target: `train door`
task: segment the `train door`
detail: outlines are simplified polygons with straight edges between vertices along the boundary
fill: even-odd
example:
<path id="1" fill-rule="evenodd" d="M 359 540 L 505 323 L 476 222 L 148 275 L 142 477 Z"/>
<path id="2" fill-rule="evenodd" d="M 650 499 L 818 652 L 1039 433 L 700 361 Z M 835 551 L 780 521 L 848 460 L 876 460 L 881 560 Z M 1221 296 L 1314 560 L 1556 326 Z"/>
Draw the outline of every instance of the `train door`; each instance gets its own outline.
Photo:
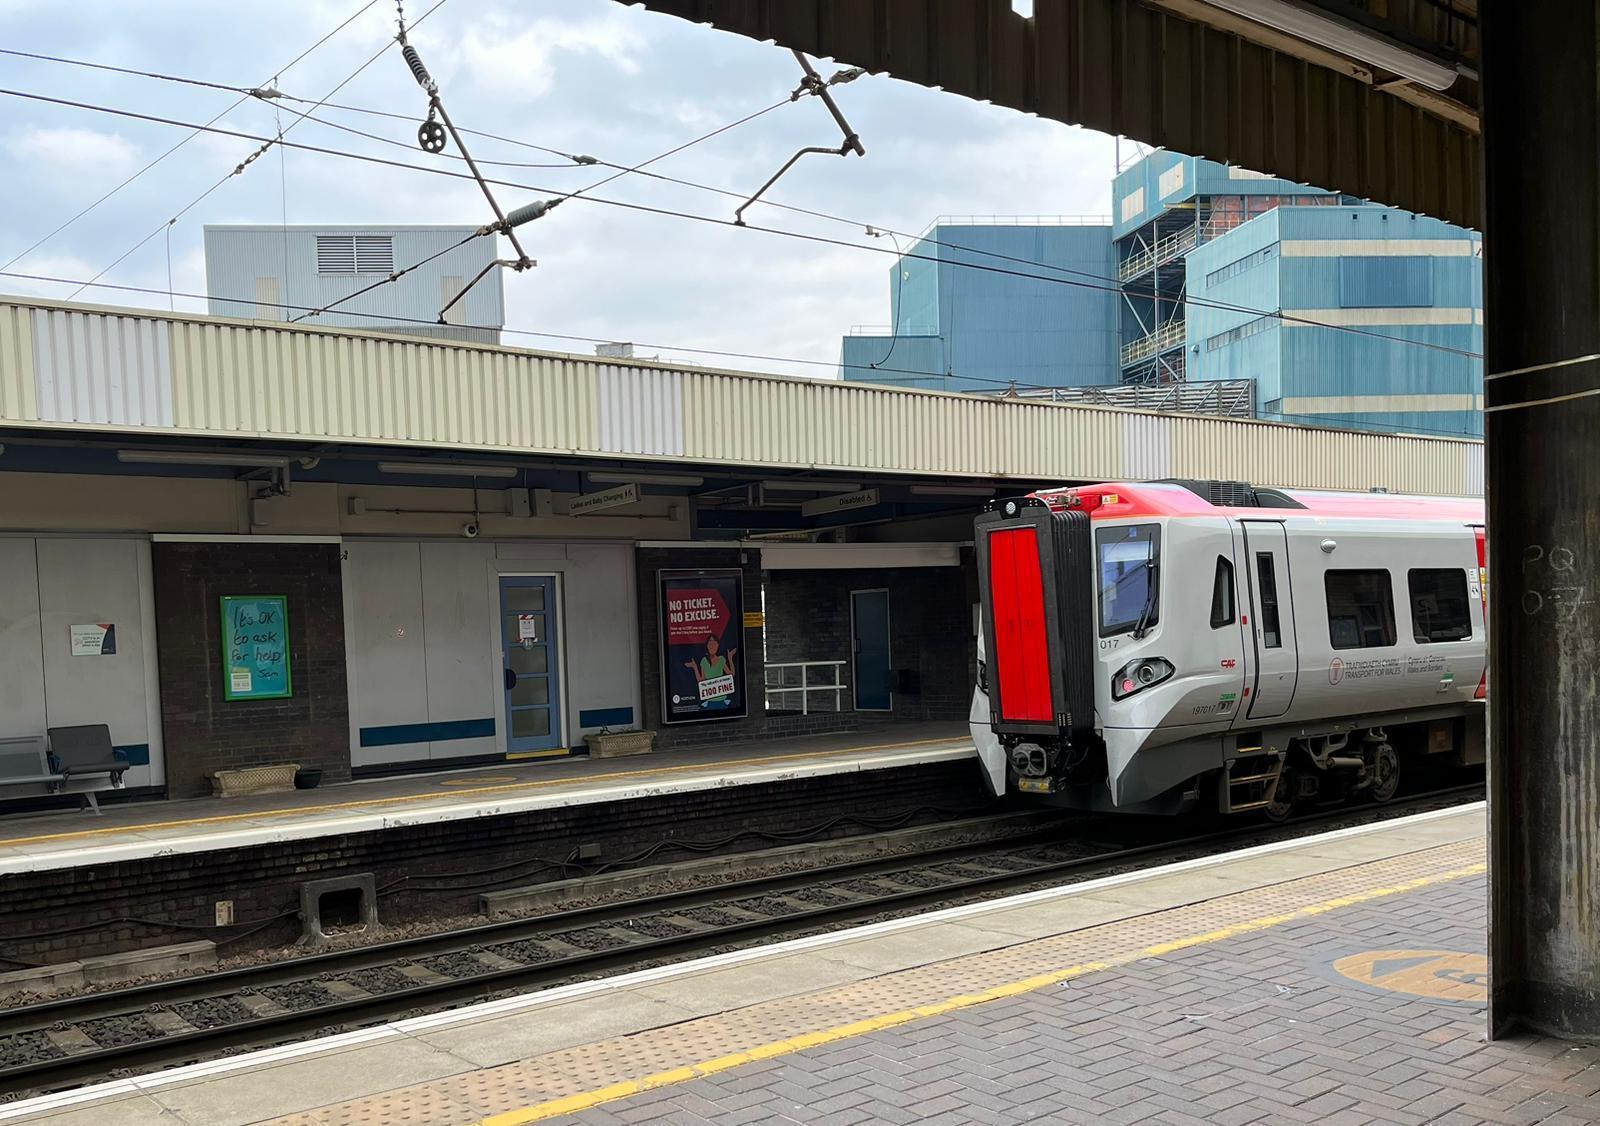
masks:
<path id="1" fill-rule="evenodd" d="M 1252 720 L 1279 717 L 1289 710 L 1298 680 L 1298 655 L 1289 568 L 1287 534 L 1283 523 L 1246 520 L 1240 522 L 1244 537 L 1244 565 L 1251 612 L 1250 650 L 1253 657 L 1251 674 L 1246 689 L 1250 697 L 1245 715 Z"/>

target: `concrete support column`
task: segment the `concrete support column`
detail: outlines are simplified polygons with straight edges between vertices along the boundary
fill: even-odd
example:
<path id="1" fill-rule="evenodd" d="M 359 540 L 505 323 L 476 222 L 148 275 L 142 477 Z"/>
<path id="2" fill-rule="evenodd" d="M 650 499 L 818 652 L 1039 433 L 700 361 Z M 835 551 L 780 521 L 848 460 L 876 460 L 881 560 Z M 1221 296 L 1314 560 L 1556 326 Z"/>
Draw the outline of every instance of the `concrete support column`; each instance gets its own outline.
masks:
<path id="1" fill-rule="evenodd" d="M 1537 6 L 1492 0 L 1482 6 L 1486 200 L 1486 405 L 1490 618 L 1491 1030 L 1499 1034 L 1519 1025 L 1563 1036 L 1600 1037 L 1600 498 L 1600 8 L 1600 0 L 1541 0 Z"/>

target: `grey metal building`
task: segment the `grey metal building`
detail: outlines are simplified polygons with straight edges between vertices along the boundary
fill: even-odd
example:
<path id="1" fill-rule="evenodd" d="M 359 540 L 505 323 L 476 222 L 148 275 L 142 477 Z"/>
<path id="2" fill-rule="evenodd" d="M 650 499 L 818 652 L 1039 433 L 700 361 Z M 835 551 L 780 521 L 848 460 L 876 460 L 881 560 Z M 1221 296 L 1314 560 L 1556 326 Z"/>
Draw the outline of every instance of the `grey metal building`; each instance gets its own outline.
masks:
<path id="1" fill-rule="evenodd" d="M 303 316 L 311 326 L 352 328 L 496 344 L 505 321 L 503 277 L 493 269 L 441 317 L 441 311 L 498 256 L 495 238 L 470 238 L 477 229 L 469 226 L 207 226 L 204 235 L 209 312 L 215 315 L 281 321 Z M 319 311 L 437 253 L 441 256 L 387 284 L 380 285 L 326 313 Z"/>

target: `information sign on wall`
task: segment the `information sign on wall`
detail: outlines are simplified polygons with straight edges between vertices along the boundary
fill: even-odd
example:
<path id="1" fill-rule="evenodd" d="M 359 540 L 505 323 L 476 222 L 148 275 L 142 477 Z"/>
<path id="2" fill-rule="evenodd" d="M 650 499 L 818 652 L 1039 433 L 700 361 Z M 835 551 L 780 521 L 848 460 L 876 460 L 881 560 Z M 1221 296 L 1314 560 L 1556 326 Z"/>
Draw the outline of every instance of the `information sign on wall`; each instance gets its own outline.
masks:
<path id="1" fill-rule="evenodd" d="M 223 666 L 225 697 L 229 701 L 283 698 L 293 695 L 289 647 L 286 597 L 279 595 L 225 596 L 221 599 Z"/>
<path id="2" fill-rule="evenodd" d="M 96 624 L 74 624 L 70 626 L 70 652 L 72 656 L 91 656 L 112 655 L 116 653 L 116 638 L 115 625 L 111 623 L 98 623 Z"/>
<path id="3" fill-rule="evenodd" d="M 658 572 L 663 704 L 663 720 L 669 724 L 743 717 L 747 714 L 746 681 L 741 643 L 744 624 L 741 571 L 733 570 Z"/>

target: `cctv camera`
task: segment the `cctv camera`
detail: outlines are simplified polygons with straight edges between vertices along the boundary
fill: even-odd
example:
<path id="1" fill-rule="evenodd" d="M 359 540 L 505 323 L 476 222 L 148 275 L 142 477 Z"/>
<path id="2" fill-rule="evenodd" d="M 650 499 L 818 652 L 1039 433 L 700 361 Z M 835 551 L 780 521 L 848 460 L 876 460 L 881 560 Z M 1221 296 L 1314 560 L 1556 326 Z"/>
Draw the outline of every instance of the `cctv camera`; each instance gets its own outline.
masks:
<path id="1" fill-rule="evenodd" d="M 476 522 L 468 522 L 462 525 L 461 532 L 464 537 L 469 539 L 476 538 L 480 532 L 480 525 Z"/>

